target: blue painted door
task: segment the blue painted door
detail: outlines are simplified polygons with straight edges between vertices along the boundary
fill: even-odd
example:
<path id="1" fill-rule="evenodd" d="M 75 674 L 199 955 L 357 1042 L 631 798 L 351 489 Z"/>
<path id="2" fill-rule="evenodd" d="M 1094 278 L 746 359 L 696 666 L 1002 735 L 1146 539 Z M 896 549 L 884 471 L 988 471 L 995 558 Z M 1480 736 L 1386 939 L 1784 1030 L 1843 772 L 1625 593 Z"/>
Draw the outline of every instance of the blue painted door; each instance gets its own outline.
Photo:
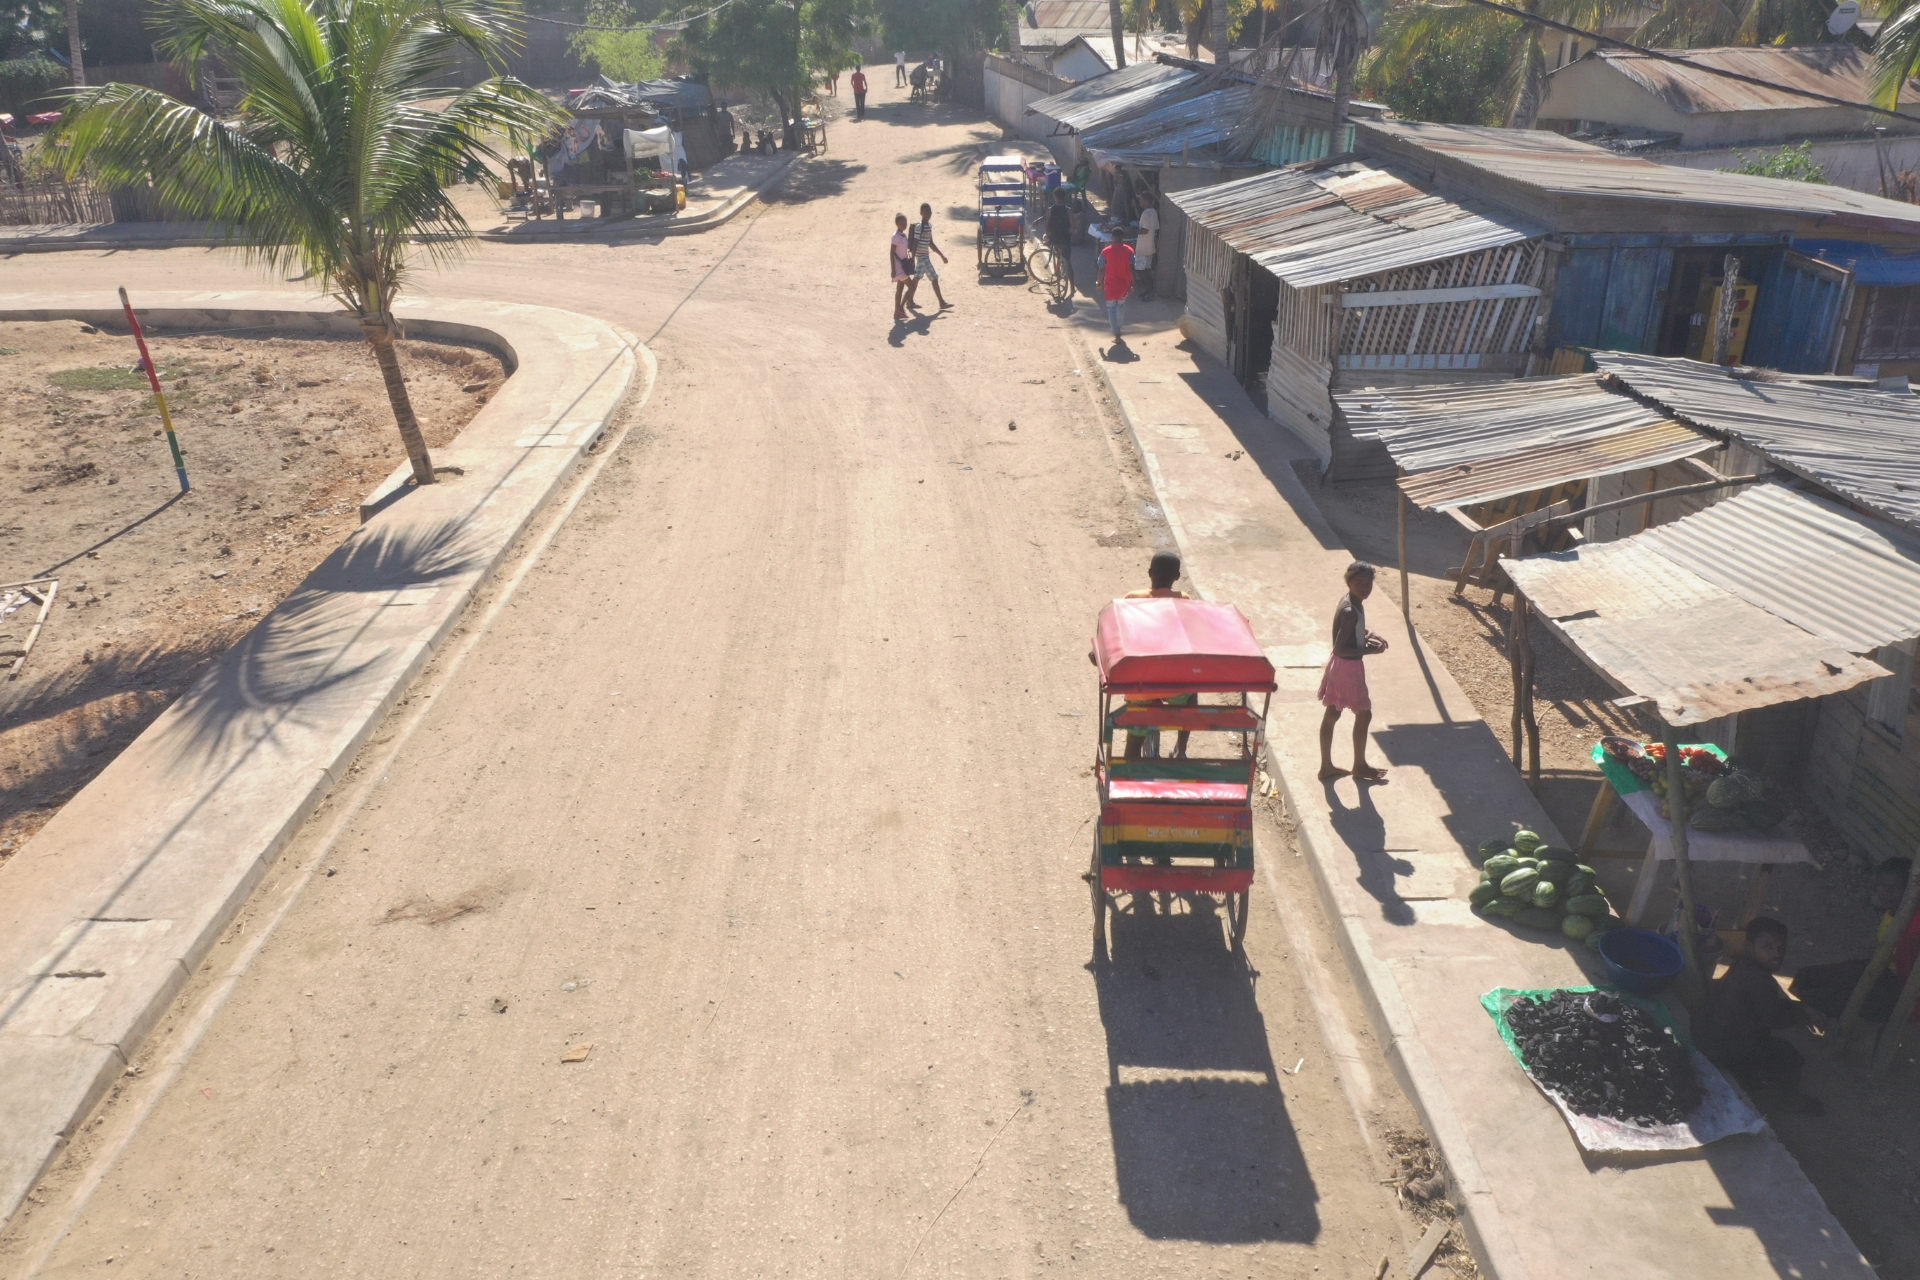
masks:
<path id="1" fill-rule="evenodd" d="M 1553 347 L 1574 346 L 1633 352 L 1652 352 L 1662 311 L 1657 301 L 1670 276 L 1673 255 L 1671 247 L 1642 245 L 1575 248 L 1560 266 L 1555 282 L 1553 309 L 1549 324 L 1549 342 Z"/>
<path id="2" fill-rule="evenodd" d="M 1834 338 L 1851 273 L 1844 268 L 1794 252 L 1785 253 L 1762 280 L 1744 360 L 1747 364 L 1800 373 L 1828 373 Z"/>

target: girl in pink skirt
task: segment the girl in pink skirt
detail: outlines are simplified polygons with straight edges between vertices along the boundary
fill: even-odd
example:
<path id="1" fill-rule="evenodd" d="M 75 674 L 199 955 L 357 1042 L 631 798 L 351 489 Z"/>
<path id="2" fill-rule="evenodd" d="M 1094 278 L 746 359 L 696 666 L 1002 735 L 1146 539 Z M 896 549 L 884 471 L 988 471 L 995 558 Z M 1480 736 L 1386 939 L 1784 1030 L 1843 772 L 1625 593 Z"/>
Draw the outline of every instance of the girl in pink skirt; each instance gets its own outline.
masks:
<path id="1" fill-rule="evenodd" d="M 1387 640 L 1367 630 L 1363 603 L 1374 589 L 1375 568 L 1364 562 L 1354 562 L 1344 574 L 1348 591 L 1336 608 L 1332 631 L 1332 650 L 1317 696 L 1326 709 L 1320 728 L 1321 767 L 1318 776 L 1323 781 L 1346 776 L 1349 771 L 1335 767 L 1331 756 L 1334 730 L 1342 711 L 1353 711 L 1355 718 L 1353 732 L 1354 765 L 1351 772 L 1357 781 L 1369 782 L 1385 780 L 1385 771 L 1367 764 L 1365 755 L 1372 710 L 1363 661 L 1366 656 L 1386 651 Z"/>

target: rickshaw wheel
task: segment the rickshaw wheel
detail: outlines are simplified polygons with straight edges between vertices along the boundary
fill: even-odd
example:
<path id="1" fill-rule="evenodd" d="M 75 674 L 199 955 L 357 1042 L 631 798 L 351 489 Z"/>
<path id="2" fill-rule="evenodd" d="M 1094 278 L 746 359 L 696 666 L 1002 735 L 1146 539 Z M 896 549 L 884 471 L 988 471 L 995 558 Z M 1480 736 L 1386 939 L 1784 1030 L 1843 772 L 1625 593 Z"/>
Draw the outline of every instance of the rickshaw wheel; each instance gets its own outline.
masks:
<path id="1" fill-rule="evenodd" d="M 1250 910 L 1250 889 L 1234 894 L 1228 895 L 1227 908 L 1231 947 L 1236 953 L 1243 949 L 1244 938 Z"/>
<path id="2" fill-rule="evenodd" d="M 1101 884 L 1101 863 L 1099 839 L 1097 833 L 1094 839 L 1090 871 L 1088 878 L 1092 902 L 1093 916 L 1093 932 L 1096 951 L 1104 949 L 1107 945 L 1106 920 L 1107 896 Z"/>

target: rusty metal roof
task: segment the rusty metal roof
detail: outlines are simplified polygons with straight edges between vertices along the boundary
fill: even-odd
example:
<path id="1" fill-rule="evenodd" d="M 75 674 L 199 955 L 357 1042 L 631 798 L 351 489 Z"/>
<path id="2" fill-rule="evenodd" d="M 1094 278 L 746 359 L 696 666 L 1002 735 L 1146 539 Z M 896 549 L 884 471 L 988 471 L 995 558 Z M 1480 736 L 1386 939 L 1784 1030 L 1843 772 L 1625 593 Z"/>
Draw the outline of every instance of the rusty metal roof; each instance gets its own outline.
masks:
<path id="1" fill-rule="evenodd" d="M 1796 47 L 1734 47 L 1689 49 L 1681 53 L 1690 62 L 1860 103 L 1872 98 L 1867 54 L 1850 43 L 1836 43 Z M 1608 65 L 1659 98 L 1672 109 L 1686 114 L 1762 110 L 1837 110 L 1833 106 L 1782 90 L 1747 84 L 1627 50 L 1601 49 L 1587 55 Z"/>
<path id="2" fill-rule="evenodd" d="M 1167 66 L 1155 61 L 1146 61 L 1090 78 L 1058 94 L 1036 100 L 1028 106 L 1027 113 L 1043 115 L 1076 132 L 1091 131 L 1109 123 L 1197 93 L 1205 87 L 1198 74 L 1188 69 Z"/>
<path id="3" fill-rule="evenodd" d="M 1070 28 L 1104 30 L 1110 29 L 1110 9 L 1107 0 L 1034 0 L 1026 9 L 1026 17 L 1029 25 L 1041 28 Z"/>
<path id="4" fill-rule="evenodd" d="M 1695 361 L 1611 352 L 1594 355 L 1596 370 L 1617 377 L 1624 386 L 1673 415 L 1709 431 L 1737 439 L 1782 468 L 1810 480 L 1909 529 L 1920 530 L 1920 396 L 1822 386 L 1784 380 L 1759 382 L 1752 374 Z"/>
<path id="5" fill-rule="evenodd" d="M 1547 230 L 1498 208 L 1440 196 L 1393 168 L 1351 160 L 1316 171 L 1281 169 L 1232 182 L 1168 194 L 1167 199 L 1238 251 L 1298 289 L 1368 275 L 1542 236 Z"/>
<path id="6" fill-rule="evenodd" d="M 1264 163 L 1207 150 L 1226 141 L 1246 112 L 1253 89 L 1243 84 L 1175 101 L 1081 134 L 1082 145 L 1100 161 L 1152 166 L 1203 153 L 1205 161 L 1223 167 L 1264 167 Z"/>
<path id="7" fill-rule="evenodd" d="M 1419 122 L 1375 120 L 1355 122 L 1357 148 L 1366 153 L 1373 139 L 1434 153 L 1497 180 L 1511 182 L 1559 196 L 1607 198 L 1770 212 L 1794 219 L 1920 234 L 1920 207 L 1839 187 L 1657 164 L 1540 130 L 1521 130 Z"/>
<path id="8" fill-rule="evenodd" d="M 1920 538 L 1822 499 L 1775 484 L 1760 484 L 1679 520 L 1651 528 L 1635 537 L 1658 553 L 1749 602 L 1856 654 L 1871 654 L 1876 648 L 1920 636 Z"/>
<path id="9" fill-rule="evenodd" d="M 1829 695 L 1886 674 L 1884 669 L 1751 603 L 1667 558 L 1637 536 L 1622 541 L 1587 545 L 1571 551 L 1502 561 L 1502 565 L 1552 630 L 1562 636 L 1587 663 L 1622 690 L 1654 699 L 1665 721 L 1679 727 L 1773 704 Z"/>
<path id="10" fill-rule="evenodd" d="M 1551 444 L 1508 456 L 1455 465 L 1401 478 L 1399 485 L 1411 501 L 1427 510 L 1445 510 L 1546 488 L 1566 482 L 1657 466 L 1715 447 L 1715 443 L 1680 423 L 1663 421 L 1600 437 Z"/>

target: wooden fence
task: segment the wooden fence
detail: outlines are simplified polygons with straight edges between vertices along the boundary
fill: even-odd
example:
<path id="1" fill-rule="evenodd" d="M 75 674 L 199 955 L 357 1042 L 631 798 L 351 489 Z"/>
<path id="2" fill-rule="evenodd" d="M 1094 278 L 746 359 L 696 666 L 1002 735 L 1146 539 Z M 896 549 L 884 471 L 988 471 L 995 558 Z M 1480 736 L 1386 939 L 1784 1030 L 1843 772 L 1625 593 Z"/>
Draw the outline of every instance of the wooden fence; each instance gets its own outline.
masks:
<path id="1" fill-rule="evenodd" d="M 85 181 L 37 180 L 18 186 L 0 183 L 0 225 L 59 225 L 108 223 L 117 220 L 110 194 Z"/>

